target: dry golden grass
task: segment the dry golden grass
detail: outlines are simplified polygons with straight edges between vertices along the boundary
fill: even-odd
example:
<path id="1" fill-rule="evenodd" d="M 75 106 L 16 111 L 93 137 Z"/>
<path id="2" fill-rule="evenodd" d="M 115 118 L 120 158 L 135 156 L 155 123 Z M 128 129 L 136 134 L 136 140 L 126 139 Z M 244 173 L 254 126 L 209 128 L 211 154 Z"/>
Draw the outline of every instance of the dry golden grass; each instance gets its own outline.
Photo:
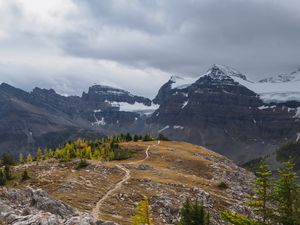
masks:
<path id="1" fill-rule="evenodd" d="M 106 192 L 114 187 L 124 176 L 125 172 L 115 166 L 120 163 L 130 171 L 130 179 L 126 182 L 109 197 L 100 208 L 101 212 L 101 219 L 105 219 L 126 225 L 130 225 L 130 218 L 135 212 L 136 204 L 141 200 L 144 195 L 149 197 L 151 205 L 162 196 L 166 196 L 172 200 L 172 204 L 179 207 L 177 200 L 179 196 L 189 196 L 195 194 L 188 191 L 194 187 L 198 187 L 203 189 L 216 199 L 215 208 L 221 208 L 229 204 L 235 200 L 228 197 L 225 191 L 217 187 L 217 181 L 210 180 L 214 172 L 211 167 L 212 161 L 208 160 L 207 157 L 218 159 L 222 157 L 213 152 L 188 143 L 163 141 L 158 146 L 156 142 L 133 142 L 120 144 L 122 148 L 135 150 L 136 154 L 130 159 L 121 161 L 114 161 L 107 163 L 92 161 L 89 167 L 79 170 L 74 170 L 75 164 L 71 162 L 62 164 L 50 162 L 44 162 L 39 165 L 34 164 L 21 166 L 17 168 L 19 174 L 26 166 L 32 179 L 23 183 L 15 183 L 14 185 L 21 188 L 28 185 L 39 187 L 47 191 L 51 195 L 83 211 L 91 211 Z M 152 207 L 154 221 L 156 225 L 165 224 L 159 219 L 160 209 Z M 138 164 L 133 163 L 142 160 L 145 156 L 145 151 L 150 144 L 149 158 Z M 140 164 L 147 165 L 150 169 L 145 170 L 138 168 Z"/>

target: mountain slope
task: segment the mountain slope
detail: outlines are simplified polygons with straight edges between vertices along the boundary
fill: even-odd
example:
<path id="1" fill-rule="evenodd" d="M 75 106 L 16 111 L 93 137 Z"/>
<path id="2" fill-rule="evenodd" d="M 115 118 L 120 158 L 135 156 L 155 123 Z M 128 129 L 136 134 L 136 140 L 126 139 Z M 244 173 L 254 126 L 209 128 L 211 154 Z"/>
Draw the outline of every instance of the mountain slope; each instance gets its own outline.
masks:
<path id="1" fill-rule="evenodd" d="M 16 154 L 20 151 L 28 151 L 33 150 L 39 146 L 46 147 L 54 147 L 66 140 L 81 136 L 93 137 L 105 134 L 109 135 L 117 133 L 136 133 L 141 134 L 150 133 L 155 136 L 160 132 L 175 140 L 183 140 L 211 148 L 239 162 L 246 162 L 254 157 L 261 156 L 272 152 L 279 146 L 300 132 L 300 102 L 297 97 L 300 92 L 299 77 L 299 72 L 274 77 L 256 83 L 249 80 L 246 75 L 230 67 L 221 65 L 213 65 L 207 72 L 196 78 L 183 78 L 174 76 L 160 88 L 154 100 L 134 95 L 127 91 L 112 87 L 97 85 L 90 87 L 87 93 L 83 93 L 81 97 L 77 96 L 64 97 L 51 90 L 36 88 L 29 93 L 6 84 L 0 84 L 0 151 L 12 151 Z"/>
<path id="2" fill-rule="evenodd" d="M 213 65 L 206 73 L 194 80 L 188 79 L 191 83 L 177 79 L 172 78 L 165 84 L 162 87 L 153 101 L 161 106 L 151 117 L 151 122 L 156 123 L 161 125 L 161 132 L 170 137 L 181 140 L 188 140 L 192 142 L 212 148 L 240 162 L 246 161 L 253 156 L 262 155 L 274 150 L 276 146 L 290 138 L 298 132 L 300 128 L 300 122 L 298 118 L 298 109 L 300 102 L 266 103 L 252 88 L 256 84 L 248 80 L 246 76 L 238 71 L 225 66 Z"/>
<path id="3" fill-rule="evenodd" d="M 154 221 L 156 225 L 169 224 L 174 224 L 178 218 L 181 205 L 186 198 L 197 199 L 210 208 L 212 225 L 224 225 L 220 218 L 220 211 L 229 208 L 241 213 L 248 213 L 247 208 L 243 204 L 251 188 L 251 179 L 255 178 L 253 174 L 237 166 L 233 162 L 222 156 L 209 150 L 188 143 L 174 142 L 130 142 L 121 144 L 123 149 L 129 149 L 135 152 L 134 157 L 127 160 L 106 162 L 91 161 L 89 166 L 81 170 L 74 170 L 75 162 L 63 163 L 51 162 L 51 161 L 21 165 L 15 169 L 21 172 L 25 166 L 33 178 L 23 183 L 17 183 L 14 188 L 21 189 L 29 185 L 36 188 L 41 188 L 48 192 L 50 196 L 60 200 L 81 212 L 86 212 L 98 219 L 104 221 L 112 221 L 124 225 L 130 224 L 130 218 L 135 212 L 136 204 L 142 199 L 144 195 L 148 196 Z M 220 182 L 225 182 L 228 188 L 220 187 Z M 21 213 L 17 209 L 14 213 Z M 23 206 L 14 206 L 18 208 Z"/>
<path id="4" fill-rule="evenodd" d="M 143 106 L 142 111 L 151 107 L 151 100 L 141 97 L 132 95 L 128 92 L 113 88 L 98 86 L 92 86 L 87 94 L 84 93 L 82 97 L 73 96 L 67 97 L 59 95 L 52 89 L 48 90 L 44 89 L 36 88 L 29 93 L 4 83 L 0 85 L 0 153 L 10 151 L 15 155 L 23 151 L 34 151 L 38 147 L 46 147 L 53 148 L 66 141 L 78 137 L 87 137 L 92 138 L 111 133 L 130 130 L 144 129 L 145 119 L 143 112 L 123 111 L 114 103 L 125 102 L 132 107 L 136 102 Z"/>

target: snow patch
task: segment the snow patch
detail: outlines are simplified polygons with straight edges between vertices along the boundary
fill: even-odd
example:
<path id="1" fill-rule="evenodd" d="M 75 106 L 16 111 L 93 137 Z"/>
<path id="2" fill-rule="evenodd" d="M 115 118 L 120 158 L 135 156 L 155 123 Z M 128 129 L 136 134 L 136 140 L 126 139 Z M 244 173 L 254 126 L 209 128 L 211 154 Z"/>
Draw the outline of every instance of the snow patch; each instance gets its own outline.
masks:
<path id="1" fill-rule="evenodd" d="M 96 122 L 93 122 L 92 125 L 94 126 L 95 125 L 99 126 L 102 125 L 102 126 L 106 125 L 106 123 L 104 117 L 101 117 L 101 120 L 99 120 L 95 117 L 96 118 Z"/>
<path id="2" fill-rule="evenodd" d="M 181 109 L 185 108 L 189 101 L 185 101 L 182 106 L 181 108 L 183 108 Z"/>
<path id="3" fill-rule="evenodd" d="M 175 89 L 183 89 L 191 85 L 196 82 L 199 78 L 200 77 L 195 78 L 185 77 L 185 78 L 177 76 L 172 76 L 170 80 L 172 82 L 171 84 L 171 88 L 173 89 L 177 88 Z"/>
<path id="4" fill-rule="evenodd" d="M 144 114 L 151 114 L 160 107 L 158 106 L 160 105 L 154 104 L 153 103 L 149 106 L 145 105 L 142 103 L 134 102 L 136 103 L 132 104 L 125 102 L 111 102 L 106 100 L 107 103 L 111 104 L 111 106 L 119 108 L 119 111 L 132 112 L 144 112 Z"/>
<path id="5" fill-rule="evenodd" d="M 183 130 L 185 128 L 182 126 L 178 125 L 174 125 L 173 127 L 174 129 L 178 129 Z"/>
<path id="6" fill-rule="evenodd" d="M 298 107 L 295 112 L 295 116 L 294 114 L 293 118 L 300 118 L 300 107 Z"/>
<path id="7" fill-rule="evenodd" d="M 300 133 L 297 133 L 296 143 L 297 142 L 300 140 Z"/>
<path id="8" fill-rule="evenodd" d="M 166 126 L 157 132 L 159 133 L 163 132 L 165 130 L 170 128 L 170 126 L 168 125 Z"/>
<path id="9" fill-rule="evenodd" d="M 283 82 L 279 83 L 265 82 L 250 82 L 237 77 L 232 77 L 235 81 L 244 86 L 250 90 L 258 94 L 262 100 L 263 102 L 268 103 L 274 102 L 275 103 L 279 103 L 289 101 L 300 101 L 300 81 L 292 82 Z"/>
<path id="10" fill-rule="evenodd" d="M 273 83 L 278 83 L 287 82 L 296 81 L 300 81 L 300 69 L 297 69 L 299 70 L 293 72 L 289 74 L 282 74 L 275 76 L 264 79 L 259 81 L 259 82 L 264 83 L 268 83 L 266 82 Z"/>
<path id="11" fill-rule="evenodd" d="M 277 107 L 275 105 L 269 106 L 264 105 L 257 108 L 260 110 L 269 109 L 273 109 Z"/>

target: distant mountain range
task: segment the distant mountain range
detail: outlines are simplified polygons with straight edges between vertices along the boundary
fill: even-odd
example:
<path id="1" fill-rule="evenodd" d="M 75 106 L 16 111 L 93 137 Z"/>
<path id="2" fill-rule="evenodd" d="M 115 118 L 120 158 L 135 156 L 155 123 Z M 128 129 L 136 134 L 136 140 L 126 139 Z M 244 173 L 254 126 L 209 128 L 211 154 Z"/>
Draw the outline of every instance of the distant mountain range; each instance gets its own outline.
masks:
<path id="1" fill-rule="evenodd" d="M 272 77 L 256 82 L 249 81 L 245 74 L 227 66 L 219 65 L 213 65 L 207 72 L 196 78 L 183 78 L 173 75 L 170 80 L 162 86 L 153 100 L 132 94 L 123 90 L 107 86 L 97 85 L 90 87 L 87 93 L 83 93 L 81 97 L 77 96 L 64 97 L 51 90 L 36 88 L 29 93 L 4 83 L 0 85 L 0 151 L 11 151 L 15 153 L 22 151 L 32 151 L 38 146 L 52 148 L 67 140 L 79 137 L 87 137 L 91 138 L 121 132 L 162 134 L 177 140 L 184 140 L 213 149 L 239 162 L 243 162 L 272 152 L 280 145 L 290 140 L 295 139 L 300 131 L 300 70 L 291 73 Z"/>

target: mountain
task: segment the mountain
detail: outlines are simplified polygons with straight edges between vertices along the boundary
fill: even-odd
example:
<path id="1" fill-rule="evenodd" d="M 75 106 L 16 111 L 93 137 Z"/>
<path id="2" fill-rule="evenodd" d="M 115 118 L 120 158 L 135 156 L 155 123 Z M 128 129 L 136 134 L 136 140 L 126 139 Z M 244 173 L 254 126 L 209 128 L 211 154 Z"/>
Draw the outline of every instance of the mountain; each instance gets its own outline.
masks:
<path id="1" fill-rule="evenodd" d="M 132 224 L 130 220 L 131 216 L 135 214 L 136 205 L 146 196 L 148 197 L 154 224 L 160 225 L 167 224 L 176 224 L 182 204 L 188 197 L 191 201 L 199 200 L 210 210 L 211 225 L 223 225 L 227 224 L 220 219 L 220 213 L 226 209 L 230 209 L 243 214 L 249 214 L 249 208 L 243 204 L 249 195 L 251 188 L 251 181 L 255 175 L 239 167 L 227 158 L 209 150 L 187 143 L 166 141 L 162 142 L 139 142 L 120 143 L 120 147 L 134 152 L 133 156 L 126 160 L 105 162 L 98 160 L 89 160 L 89 165 L 83 169 L 76 169 L 77 161 L 59 162 L 53 159 L 36 163 L 21 164 L 13 168 L 16 174 L 21 173 L 26 168 L 32 179 L 23 182 L 18 178 L 14 179 L 14 184 L 9 184 L 4 188 L 0 187 L 0 221 L 6 222 L 13 225 L 40 224 L 49 225 L 53 224 L 80 225 L 115 225 L 119 224 L 126 225 Z"/>
<path id="2" fill-rule="evenodd" d="M 281 74 L 276 76 L 263 79 L 258 82 L 262 83 L 283 83 L 292 82 L 296 82 L 300 81 L 300 67 L 299 69 L 288 74 Z"/>
<path id="3" fill-rule="evenodd" d="M 122 90 L 104 86 L 94 86 L 90 88 L 88 93 L 83 93 L 82 97 L 74 96 L 67 97 L 59 95 L 53 90 L 37 88 L 29 93 L 4 83 L 0 85 L 0 152 L 10 151 L 15 155 L 22 151 L 24 152 L 33 151 L 38 147 L 47 147 L 52 148 L 57 146 L 67 140 L 79 137 L 86 137 L 91 138 L 115 132 L 138 129 L 143 130 L 146 116 L 144 110 L 154 110 L 149 99 L 133 95 L 128 92 Z M 128 109 L 124 110 L 115 104 L 125 104 L 129 107 L 140 106 L 142 111 L 136 111 Z"/>
<path id="4" fill-rule="evenodd" d="M 108 135 L 127 132 L 141 134 L 150 133 L 156 137 L 159 132 L 172 139 L 187 141 L 216 150 L 240 163 L 274 152 L 277 147 L 294 138 L 300 131 L 300 88 L 299 70 L 290 74 L 276 76 L 256 82 L 249 80 L 246 75 L 233 68 L 222 65 L 214 65 L 202 75 L 195 78 L 185 78 L 173 75 L 159 90 L 157 95 L 153 100 L 132 94 L 128 91 L 113 87 L 101 85 L 94 85 L 80 96 L 62 96 L 51 89 L 34 88 L 30 93 L 4 83 L 0 85 L 0 152 L 11 151 L 16 154 L 20 151 L 32 151 L 39 146 L 53 148 L 65 141 L 79 137 L 93 138 L 103 135 Z"/>
<path id="5" fill-rule="evenodd" d="M 211 148 L 239 162 L 246 161 L 254 156 L 271 152 L 280 144 L 295 136 L 300 129 L 300 122 L 299 118 L 300 106 L 300 101 L 287 99 L 278 99 L 274 101 L 267 99 L 266 92 L 261 91 L 272 87 L 274 90 L 273 83 L 253 82 L 247 79 L 246 75 L 228 66 L 214 65 L 206 73 L 196 78 L 187 78 L 173 77 L 165 84 L 161 88 L 153 101 L 161 106 L 151 117 L 151 123 L 161 124 L 161 128 L 160 132 L 171 138 L 188 141 Z M 275 89 L 284 93 L 290 89 Z M 295 90 L 300 91 L 299 85 Z M 286 81 L 285 85 L 289 85 Z"/>
<path id="6" fill-rule="evenodd" d="M 82 101 L 88 104 L 90 109 L 91 107 L 93 112 L 89 120 L 93 121 L 92 126 L 103 126 L 107 125 L 105 129 L 115 129 L 117 125 L 121 129 L 126 126 L 128 130 L 124 132 L 132 131 L 131 126 L 132 124 L 132 129 L 135 129 L 135 125 L 137 125 L 141 131 L 143 128 L 138 124 L 140 123 L 144 124 L 146 116 L 154 112 L 158 107 L 157 105 L 153 104 L 150 99 L 139 96 L 133 95 L 126 91 L 119 89 L 107 86 L 99 85 L 95 85 L 90 87 L 88 93 L 83 93 L 82 97 Z"/>

